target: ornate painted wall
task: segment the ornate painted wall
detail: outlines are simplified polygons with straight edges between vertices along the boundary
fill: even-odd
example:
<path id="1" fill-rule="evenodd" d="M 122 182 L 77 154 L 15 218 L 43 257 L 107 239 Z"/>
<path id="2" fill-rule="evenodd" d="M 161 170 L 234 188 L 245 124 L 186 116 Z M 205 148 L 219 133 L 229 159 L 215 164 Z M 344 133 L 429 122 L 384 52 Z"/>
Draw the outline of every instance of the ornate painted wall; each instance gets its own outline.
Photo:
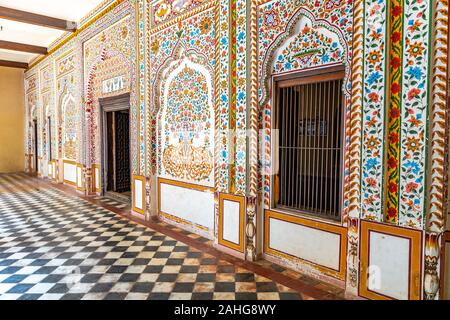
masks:
<path id="1" fill-rule="evenodd" d="M 218 74 L 220 67 L 226 68 L 228 61 L 217 61 L 219 51 L 218 30 L 221 21 L 227 25 L 226 16 L 219 15 L 219 1 L 155 1 L 148 3 L 148 62 L 147 66 L 148 78 L 148 119 L 147 162 L 150 174 L 159 177 L 206 187 L 214 187 L 221 184 L 218 161 L 219 150 L 222 145 L 217 136 L 221 103 L 226 104 L 227 95 L 219 98 Z M 203 213 L 209 225 L 214 225 L 214 203 L 208 202 L 213 206 Z M 195 225 L 199 223 L 180 216 L 176 220 L 186 227 L 199 230 Z M 176 210 L 171 208 L 166 216 L 173 218 Z M 215 233 L 213 228 L 207 227 L 209 236 Z M 224 54 L 226 59 L 228 51 L 226 47 Z M 157 189 L 158 182 L 151 187 Z M 200 230 L 205 229 L 200 223 Z"/>
<path id="2" fill-rule="evenodd" d="M 83 44 L 84 69 L 86 108 L 86 113 L 90 115 L 89 132 L 90 143 L 88 163 L 95 164 L 101 164 L 101 153 L 100 111 L 99 98 L 103 98 L 131 92 L 131 81 L 135 73 L 132 68 L 131 62 L 132 48 L 129 44 L 131 41 L 131 29 L 130 17 L 129 15 L 122 19 L 89 40 Z M 103 83 L 120 76 L 123 82 L 119 90 L 114 90 L 110 92 L 104 90 Z"/>
<path id="3" fill-rule="evenodd" d="M 99 98 L 129 92 L 131 97 L 131 153 L 133 177 L 133 209 L 147 217 L 156 216 L 214 239 L 216 247 L 251 261 L 259 256 L 346 287 L 347 293 L 368 298 L 436 298 L 441 264 L 440 245 L 446 218 L 446 149 L 448 78 L 448 1 L 308 0 L 135 0 L 106 1 L 84 21 L 85 25 L 74 36 L 64 36 L 52 46 L 49 56 L 35 63 L 26 75 L 26 92 L 28 129 L 26 151 L 29 171 L 33 162 L 33 119 L 38 121 L 38 144 L 41 174 L 47 176 L 49 147 L 61 173 L 64 160 L 71 160 L 83 170 L 78 190 L 98 191 L 93 183 L 96 168 L 100 163 Z M 338 65 L 344 65 L 345 129 L 342 220 L 336 224 L 283 212 L 274 212 L 271 203 L 273 101 L 271 84 L 273 77 Z M 317 235 L 313 246 L 332 234 L 336 246 L 326 254 L 337 259 L 331 262 L 314 252 L 313 263 L 309 262 L 298 238 L 293 248 L 283 241 L 283 232 L 273 231 L 283 223 L 302 238 L 304 227 Z M 393 275 L 391 289 L 382 286 L 376 290 L 366 281 L 371 267 L 367 262 L 377 260 L 380 273 Z M 124 85 L 119 91 L 104 93 L 104 82 L 121 76 Z M 189 203 L 190 198 L 205 203 L 188 214 L 174 204 Z M 239 203 L 239 210 L 229 211 L 227 201 Z M 371 241 L 379 244 L 378 251 L 366 248 Z M 46 123 L 49 116 L 52 120 L 51 141 Z M 378 240 L 378 234 L 388 234 L 390 241 Z M 178 200 L 169 197 L 172 192 L 181 195 Z M 232 241 L 225 236 L 235 231 Z M 273 250 L 276 241 L 281 247 Z"/>
<path id="4" fill-rule="evenodd" d="M 103 81 L 114 78 L 113 74 L 119 74 L 125 77 L 124 89 L 118 93 L 129 92 L 131 96 L 132 137 L 132 149 L 136 150 L 137 131 L 136 116 L 136 71 L 135 46 L 129 44 L 135 42 L 136 27 L 134 2 L 117 0 L 115 1 L 106 1 L 94 10 L 78 31 L 74 35 L 64 36 L 51 45 L 48 57 L 35 61 L 32 67 L 27 73 L 27 84 L 28 110 L 32 109 L 34 105 L 40 116 L 38 123 L 39 156 L 43 163 L 48 160 L 47 133 L 48 129 L 42 120 L 46 120 L 49 114 L 52 118 L 52 153 L 54 160 L 58 160 L 58 182 L 65 182 L 64 168 L 70 164 L 72 183 L 76 184 L 75 169 L 80 166 L 82 173 L 79 189 L 92 190 L 92 165 L 100 165 L 98 121 L 99 109 L 98 98 L 109 96 L 102 92 Z M 33 133 L 30 128 L 28 142 L 29 150 L 26 154 L 31 154 Z M 139 172 L 136 156 L 133 162 L 133 172 Z M 91 114 L 93 122 L 88 121 Z"/>
<path id="5" fill-rule="evenodd" d="M 315 1 L 288 1 L 284 2 L 272 1 L 260 1 L 257 8 L 258 16 L 257 26 L 258 54 L 258 92 L 260 119 L 260 127 L 264 132 L 264 150 L 260 150 L 264 154 L 262 167 L 265 172 L 262 176 L 262 186 L 264 193 L 264 202 L 265 208 L 269 208 L 270 198 L 271 146 L 270 142 L 272 109 L 270 81 L 272 76 L 303 70 L 342 64 L 346 66 L 346 77 L 343 90 L 346 97 L 346 106 L 347 114 L 350 107 L 351 89 L 350 81 L 351 77 L 350 63 L 352 56 L 351 46 L 352 34 L 352 5 L 345 1 L 326 1 L 322 3 Z M 348 211 L 348 203 L 344 208 L 344 212 Z"/>
<path id="6" fill-rule="evenodd" d="M 215 96 L 214 71 L 215 47 L 214 8 L 187 19 L 177 25 L 168 26 L 161 31 L 151 35 L 150 39 L 151 43 L 150 59 L 154 62 L 150 74 L 150 80 L 154 85 L 150 92 L 150 107 L 153 111 L 156 125 L 152 134 L 155 148 L 152 163 L 157 165 L 157 172 L 159 176 L 171 177 L 178 180 L 214 186 L 214 162 Z"/>
<path id="7" fill-rule="evenodd" d="M 214 164 L 213 152 L 214 148 L 214 115 L 212 95 L 211 75 L 199 65 L 191 64 L 188 59 L 168 75 L 160 95 L 160 105 L 164 107 L 160 112 L 160 116 L 158 124 L 158 153 L 159 175 L 171 177 L 177 179 L 199 182 L 203 182 L 209 185 L 214 184 L 214 176 L 213 172 Z"/>
<path id="8" fill-rule="evenodd" d="M 80 144 L 80 139 L 81 137 L 79 127 L 81 111 L 80 106 L 76 104 L 75 98 L 76 94 L 75 81 L 75 54 L 73 50 L 71 50 L 58 57 L 55 62 L 56 70 L 56 92 L 58 128 L 58 158 L 75 161 L 78 161 L 78 147 Z"/>

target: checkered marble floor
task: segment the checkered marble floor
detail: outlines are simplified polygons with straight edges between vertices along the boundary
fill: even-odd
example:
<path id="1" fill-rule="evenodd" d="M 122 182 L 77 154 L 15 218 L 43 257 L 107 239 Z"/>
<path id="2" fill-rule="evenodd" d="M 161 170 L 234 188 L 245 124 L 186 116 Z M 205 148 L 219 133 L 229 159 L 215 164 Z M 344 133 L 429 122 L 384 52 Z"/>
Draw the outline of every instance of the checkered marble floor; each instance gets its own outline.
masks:
<path id="1" fill-rule="evenodd" d="M 0 300 L 6 300 L 113 299 L 117 300 L 168 299 L 206 300 L 211 299 L 271 299 L 311 299 L 310 297 L 239 266 L 233 264 L 122 217 L 88 201 L 38 182 L 24 174 L 0 174 Z"/>
<path id="2" fill-rule="evenodd" d="M 97 200 L 107 205 L 113 206 L 115 207 L 126 211 L 131 209 L 131 208 L 130 204 L 124 203 L 111 198 L 103 197 L 99 196 L 97 197 L 93 197 L 94 200 Z"/>

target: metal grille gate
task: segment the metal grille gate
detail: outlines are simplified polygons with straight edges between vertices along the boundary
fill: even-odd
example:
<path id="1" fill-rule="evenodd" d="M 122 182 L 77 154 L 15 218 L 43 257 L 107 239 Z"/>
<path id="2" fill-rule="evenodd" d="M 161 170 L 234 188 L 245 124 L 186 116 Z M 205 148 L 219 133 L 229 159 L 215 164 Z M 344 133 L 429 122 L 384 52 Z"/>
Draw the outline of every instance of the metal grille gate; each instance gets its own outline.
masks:
<path id="1" fill-rule="evenodd" d="M 279 131 L 278 157 L 279 165 L 279 171 L 275 180 L 275 205 L 279 208 L 284 208 L 335 220 L 339 220 L 341 215 L 341 204 L 342 150 L 343 118 L 342 90 L 343 79 L 328 80 L 321 77 L 319 81 L 316 79 L 309 82 L 304 79 L 297 84 L 293 81 L 289 81 L 284 85 L 280 83 L 277 87 L 277 93 L 276 127 Z"/>

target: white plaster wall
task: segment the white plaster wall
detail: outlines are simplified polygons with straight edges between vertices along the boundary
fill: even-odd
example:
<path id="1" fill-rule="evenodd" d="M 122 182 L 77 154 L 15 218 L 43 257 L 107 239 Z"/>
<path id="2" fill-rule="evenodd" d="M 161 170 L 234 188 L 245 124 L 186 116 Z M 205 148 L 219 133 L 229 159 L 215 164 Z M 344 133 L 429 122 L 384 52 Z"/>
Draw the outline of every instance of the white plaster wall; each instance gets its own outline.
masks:
<path id="1" fill-rule="evenodd" d="M 46 159 L 40 159 L 39 162 L 39 167 L 41 171 L 42 169 L 42 172 L 40 172 L 44 178 L 45 177 L 48 176 L 48 163 Z"/>
<path id="2" fill-rule="evenodd" d="M 53 179 L 57 179 L 56 173 L 57 175 L 56 168 L 56 162 L 52 162 L 52 177 Z"/>
<path id="3" fill-rule="evenodd" d="M 77 186 L 78 188 L 82 188 L 83 184 L 82 186 L 82 168 L 78 167 L 77 168 Z"/>
<path id="4" fill-rule="evenodd" d="M 223 227 L 222 225 L 223 236 L 222 234 L 223 239 L 236 244 L 239 244 L 240 232 L 239 224 L 240 222 L 240 203 L 233 201 L 223 200 Z"/>
<path id="5" fill-rule="evenodd" d="M 143 209 L 143 201 L 142 203 L 143 195 L 143 184 L 141 180 L 134 180 L 134 201 L 135 207 L 139 209 Z"/>
<path id="6" fill-rule="evenodd" d="M 99 168 L 96 167 L 95 170 L 95 187 L 98 191 L 100 188 L 100 172 Z"/>
<path id="7" fill-rule="evenodd" d="M 212 230 L 214 227 L 214 193 L 210 192 L 205 192 L 162 183 L 160 187 L 160 210 L 165 213 L 175 216 L 182 219 L 202 226 Z"/>
<path id="8" fill-rule="evenodd" d="M 274 249 L 313 263 L 333 269 L 337 271 L 340 265 L 340 249 L 341 243 L 339 235 L 308 227 L 276 219 L 271 218 L 269 223 L 270 225 L 270 247 Z"/>
<path id="9" fill-rule="evenodd" d="M 77 175 L 76 169 L 76 165 L 68 163 L 64 163 L 64 180 L 69 181 L 74 183 L 78 182 L 76 180 L 76 173 Z"/>
<path id="10" fill-rule="evenodd" d="M 393 236 L 371 231 L 369 238 L 370 249 L 369 256 L 369 268 L 368 289 L 375 292 L 397 299 L 404 300 L 409 299 L 409 278 L 410 246 L 410 240 L 403 238 Z"/>

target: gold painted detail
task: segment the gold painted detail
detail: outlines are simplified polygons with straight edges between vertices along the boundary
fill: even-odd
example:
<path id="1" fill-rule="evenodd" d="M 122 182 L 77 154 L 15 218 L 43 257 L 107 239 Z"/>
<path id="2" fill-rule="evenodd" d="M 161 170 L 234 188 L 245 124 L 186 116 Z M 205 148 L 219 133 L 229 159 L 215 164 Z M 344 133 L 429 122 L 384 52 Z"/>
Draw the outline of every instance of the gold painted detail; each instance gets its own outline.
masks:
<path id="1" fill-rule="evenodd" d="M 211 153 L 204 147 L 194 147 L 190 142 L 185 142 L 177 145 L 169 145 L 164 152 L 163 157 L 163 161 L 164 167 L 167 173 L 175 177 L 180 178 L 198 181 L 201 181 L 209 178 L 213 168 L 212 161 L 213 161 Z"/>
<path id="2" fill-rule="evenodd" d="M 71 159 L 76 159 L 77 145 L 76 139 L 70 139 L 70 140 L 65 142 L 64 147 L 64 154 L 66 158 Z"/>
<path id="3" fill-rule="evenodd" d="M 189 227 L 194 227 L 204 231 L 209 231 L 209 228 L 206 227 L 186 220 L 176 216 L 162 212 L 160 210 L 160 215 L 164 217 L 169 220 L 173 221 L 179 224 Z"/>

